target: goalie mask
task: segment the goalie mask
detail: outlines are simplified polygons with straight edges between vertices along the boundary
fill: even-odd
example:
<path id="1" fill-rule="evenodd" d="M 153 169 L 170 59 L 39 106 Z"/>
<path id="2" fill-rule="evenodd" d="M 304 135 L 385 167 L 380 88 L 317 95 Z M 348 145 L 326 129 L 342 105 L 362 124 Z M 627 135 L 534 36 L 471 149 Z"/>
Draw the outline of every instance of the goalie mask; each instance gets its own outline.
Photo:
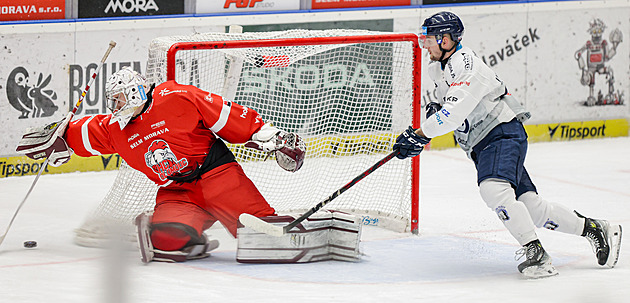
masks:
<path id="1" fill-rule="evenodd" d="M 130 67 L 125 67 L 109 77 L 106 86 L 106 92 L 107 106 L 112 112 L 112 118 L 110 124 L 117 122 L 122 130 L 132 118 L 137 109 L 143 106 L 147 100 L 146 90 L 148 86 L 146 78 L 139 73 L 135 71 Z"/>

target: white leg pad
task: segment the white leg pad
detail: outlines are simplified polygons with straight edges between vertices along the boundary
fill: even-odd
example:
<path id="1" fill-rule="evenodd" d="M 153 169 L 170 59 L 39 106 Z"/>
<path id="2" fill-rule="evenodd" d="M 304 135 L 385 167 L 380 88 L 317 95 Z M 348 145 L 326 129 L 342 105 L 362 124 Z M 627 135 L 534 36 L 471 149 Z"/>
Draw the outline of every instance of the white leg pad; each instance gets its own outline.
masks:
<path id="1" fill-rule="evenodd" d="M 497 213 L 504 225 L 520 245 L 524 245 L 538 238 L 535 231 L 535 226 L 527 209 L 524 204 L 516 200 L 515 193 L 510 183 L 504 180 L 496 179 L 486 179 L 479 185 L 481 197 L 491 209 Z"/>
<path id="2" fill-rule="evenodd" d="M 571 210 L 560 204 L 548 202 L 532 191 L 523 194 L 517 199 L 525 204 L 530 214 L 534 223 L 538 227 L 544 227 L 548 229 L 581 236 L 584 228 L 584 218 L 580 218 Z"/>
<path id="3" fill-rule="evenodd" d="M 345 213 L 324 210 L 314 214 L 283 236 L 278 237 L 260 233 L 246 227 L 239 227 L 237 233 L 238 244 L 236 261 L 243 263 L 301 263 L 328 260 L 353 261 L 360 261 L 361 254 L 359 250 L 361 231 L 361 218 Z M 276 225 L 283 226 L 293 221 L 297 216 L 279 216 L 266 218 L 267 221 Z"/>

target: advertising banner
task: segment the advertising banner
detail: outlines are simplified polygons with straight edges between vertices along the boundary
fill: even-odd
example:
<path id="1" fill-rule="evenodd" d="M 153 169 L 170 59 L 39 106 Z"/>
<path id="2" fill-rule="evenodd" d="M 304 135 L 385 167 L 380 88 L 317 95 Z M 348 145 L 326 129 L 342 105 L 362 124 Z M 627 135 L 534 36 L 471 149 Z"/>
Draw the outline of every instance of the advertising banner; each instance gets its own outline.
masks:
<path id="1" fill-rule="evenodd" d="M 342 8 L 365 7 L 392 6 L 402 6 L 411 4 L 411 0 L 312 0 L 311 5 L 311 9 L 319 9 Z"/>
<path id="2" fill-rule="evenodd" d="M 57 19 L 65 19 L 65 0 L 3 0 L 0 4 L 0 21 L 11 21 L 34 20 Z"/>
<path id="3" fill-rule="evenodd" d="M 184 14 L 184 0 L 82 0 L 78 2 L 78 18 L 85 18 L 112 17 L 131 16 L 160 15 Z"/>
<path id="4" fill-rule="evenodd" d="M 196 2 L 196 13 L 200 14 L 205 13 L 237 12 L 267 11 L 290 10 L 300 10 L 300 0 L 211 0 L 200 0 Z"/>
<path id="5" fill-rule="evenodd" d="M 141 73 L 145 73 L 149 46 L 152 39 L 161 36 L 189 34 L 194 32 L 225 31 L 225 26 L 184 26 L 135 29 L 127 28 L 127 23 L 119 20 L 120 24 L 110 22 L 104 23 L 103 30 L 82 30 L 83 26 L 94 25 L 94 21 L 87 24 L 77 23 L 78 31 L 64 31 L 64 24 L 49 25 L 47 34 L 35 33 L 3 33 L 0 42 L 0 61 L 5 63 L 0 66 L 0 123 L 2 138 L 0 142 L 0 156 L 17 155 L 15 148 L 25 130 L 29 127 L 42 126 L 61 119 L 72 109 L 97 68 L 109 42 L 113 40 L 117 43 L 85 97 L 77 112 L 77 117 L 88 115 L 109 113 L 105 100 L 105 86 L 107 78 L 113 73 L 126 66 L 130 66 Z M 52 28 L 62 29 L 56 33 Z"/>
<path id="6" fill-rule="evenodd" d="M 627 100 L 630 86 L 630 55 L 626 40 L 630 26 L 627 16 L 628 9 L 542 10 L 538 11 L 516 10 L 506 10 L 500 14 L 473 12 L 453 8 L 454 12 L 461 18 L 465 28 L 462 44 L 471 48 L 497 75 L 506 85 L 509 91 L 533 116 L 526 124 L 542 124 L 558 122 L 616 119 L 628 116 L 629 108 Z M 426 65 L 430 61 L 425 51 L 423 57 L 423 103 L 435 100 L 432 83 L 426 71 Z M 555 34 L 558 29 L 562 34 Z"/>
<path id="7" fill-rule="evenodd" d="M 629 97 L 630 91 L 630 21 L 627 16 L 630 10 L 627 6 L 617 6 L 612 2 L 587 1 L 520 5 L 500 5 L 501 14 L 494 11 L 499 6 L 489 5 L 474 7 L 459 6 L 430 8 L 412 17 L 406 9 L 390 11 L 386 20 L 377 9 L 364 11 L 373 19 L 347 17 L 340 10 L 333 21 L 324 14 L 305 13 L 297 15 L 299 23 L 280 23 L 277 14 L 258 14 L 255 19 L 245 14 L 220 18 L 220 22 L 212 23 L 214 17 L 150 19 L 140 21 L 116 20 L 67 23 L 53 22 L 39 28 L 32 25 L 0 25 L 0 108 L 0 156 L 16 157 L 15 147 L 27 127 L 40 126 L 59 120 L 74 106 L 111 39 L 118 43 L 86 97 L 77 116 L 107 113 L 104 97 L 105 78 L 126 65 L 144 73 L 150 41 L 155 37 L 215 31 L 225 32 L 225 24 L 234 23 L 244 25 L 244 31 L 268 31 L 301 28 L 317 29 L 348 28 L 384 31 L 414 31 L 424 19 L 437 11 L 448 10 L 460 15 L 465 27 L 462 44 L 471 48 L 482 61 L 491 68 L 506 85 L 509 91 L 532 115 L 525 127 L 539 126 L 531 131 L 531 140 L 570 140 L 605 137 L 627 134 L 630 115 Z M 423 50 L 421 87 L 423 104 L 437 99 L 434 86 L 427 73 L 429 58 Z M 128 9 L 140 2 L 144 9 L 156 5 L 162 9 L 160 0 L 106 0 L 102 3 L 119 3 Z M 18 8 L 8 9 L 6 3 L 24 3 L 28 1 L 3 0 L 0 6 L 1 16 Z M 242 9 L 245 1 L 219 1 L 230 9 Z M 454 142 L 452 135 L 444 137 L 444 144 L 451 146 Z M 435 137 L 432 144 L 438 147 L 440 139 Z M 17 162 L 11 162 L 15 169 L 12 174 L 17 174 Z M 270 3 L 274 1 L 264 0 L 253 4 Z"/>

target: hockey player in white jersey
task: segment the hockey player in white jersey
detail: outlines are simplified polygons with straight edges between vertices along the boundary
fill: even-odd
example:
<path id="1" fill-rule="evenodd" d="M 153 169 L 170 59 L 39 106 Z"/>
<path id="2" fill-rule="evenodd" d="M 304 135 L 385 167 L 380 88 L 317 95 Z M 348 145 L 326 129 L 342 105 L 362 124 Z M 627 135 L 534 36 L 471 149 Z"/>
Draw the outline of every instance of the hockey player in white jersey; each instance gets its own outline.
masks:
<path id="1" fill-rule="evenodd" d="M 558 204 L 546 201 L 540 197 L 524 165 L 527 148 L 527 136 L 522 123 L 531 116 L 510 94 L 502 81 L 471 49 L 461 44 L 464 27 L 459 17 L 450 12 L 440 12 L 426 19 L 422 26 L 421 45 L 430 53 L 429 74 L 435 84 L 439 102 L 427 104 L 426 118 L 419 129 L 409 128 L 397 138 L 394 149 L 399 151 L 398 158 L 416 157 L 433 138 L 454 131 L 455 137 L 460 146 L 475 163 L 481 197 L 498 216 L 510 233 L 523 247 L 517 251 L 517 258 L 526 257 L 517 269 L 527 277 L 534 278 L 552 276 L 558 273 L 551 261 L 551 257 L 543 248 L 536 234 L 535 227 L 542 227 L 587 238 L 593 246 L 599 265 L 614 267 L 618 259 L 622 230 L 620 225 L 611 224 L 607 221 L 589 218 Z"/>

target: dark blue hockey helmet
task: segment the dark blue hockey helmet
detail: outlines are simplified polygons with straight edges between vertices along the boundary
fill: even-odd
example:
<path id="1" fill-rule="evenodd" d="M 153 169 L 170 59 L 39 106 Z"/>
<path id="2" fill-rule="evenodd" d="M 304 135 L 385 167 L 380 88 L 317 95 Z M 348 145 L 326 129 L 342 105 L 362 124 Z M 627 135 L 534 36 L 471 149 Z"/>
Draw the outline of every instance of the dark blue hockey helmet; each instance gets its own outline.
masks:
<path id="1" fill-rule="evenodd" d="M 458 16 L 453 13 L 444 11 L 445 12 L 439 12 L 424 20 L 422 26 L 422 30 L 421 34 L 425 36 L 436 36 L 436 40 L 441 40 L 444 34 L 450 34 L 452 40 L 456 42 L 460 42 L 462 38 L 464 30 L 463 24 Z"/>

